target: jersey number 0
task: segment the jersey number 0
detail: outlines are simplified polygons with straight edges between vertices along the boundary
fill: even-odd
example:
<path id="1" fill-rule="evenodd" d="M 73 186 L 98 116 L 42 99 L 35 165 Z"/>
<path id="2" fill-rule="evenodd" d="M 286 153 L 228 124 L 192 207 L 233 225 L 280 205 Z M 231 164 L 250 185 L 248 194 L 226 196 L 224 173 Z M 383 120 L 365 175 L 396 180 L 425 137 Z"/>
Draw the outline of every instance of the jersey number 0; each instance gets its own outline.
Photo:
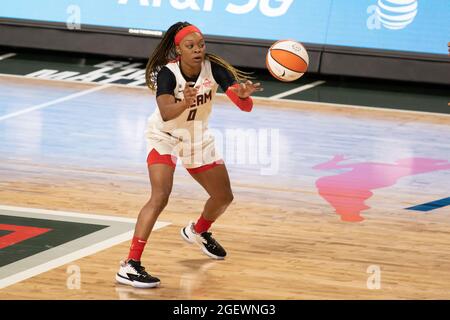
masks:
<path id="1" fill-rule="evenodd" d="M 190 110 L 187 120 L 187 121 L 191 121 L 194 120 L 196 115 L 197 109 L 194 109 Z"/>

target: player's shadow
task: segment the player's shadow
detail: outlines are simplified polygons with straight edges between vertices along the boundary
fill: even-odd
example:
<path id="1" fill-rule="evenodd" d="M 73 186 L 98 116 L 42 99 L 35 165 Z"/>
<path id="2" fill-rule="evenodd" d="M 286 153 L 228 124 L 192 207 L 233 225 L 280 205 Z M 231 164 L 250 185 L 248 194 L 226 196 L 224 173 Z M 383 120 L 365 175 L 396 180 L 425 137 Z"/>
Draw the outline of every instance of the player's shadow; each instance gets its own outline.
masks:
<path id="1" fill-rule="evenodd" d="M 193 294 L 197 291 L 202 291 L 202 286 L 210 281 L 208 271 L 221 261 L 207 259 L 194 259 L 180 260 L 179 263 L 186 267 L 187 271 L 183 273 L 180 277 L 180 289 L 186 297 L 187 299 L 191 298 Z"/>
<path id="2" fill-rule="evenodd" d="M 151 300 L 156 299 L 154 300 L 160 299 L 160 294 L 158 288 L 137 288 L 121 284 L 116 284 L 115 289 L 118 296 L 119 300 Z"/>

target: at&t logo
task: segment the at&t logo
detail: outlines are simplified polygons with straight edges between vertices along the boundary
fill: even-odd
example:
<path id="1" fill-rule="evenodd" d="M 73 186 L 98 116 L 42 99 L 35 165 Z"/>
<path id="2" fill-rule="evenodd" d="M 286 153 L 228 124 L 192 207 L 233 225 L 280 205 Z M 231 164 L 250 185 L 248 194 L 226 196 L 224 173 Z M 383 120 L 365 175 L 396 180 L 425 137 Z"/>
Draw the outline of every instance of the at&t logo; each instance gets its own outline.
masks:
<path id="1" fill-rule="evenodd" d="M 376 5 L 372 5 L 367 8 L 367 13 L 371 15 L 367 20 L 367 28 L 370 30 L 377 29 L 381 29 L 381 26 L 388 29 L 395 30 L 399 30 L 404 28 L 411 23 L 412 23 L 418 11 L 418 0 L 378 0 Z"/>

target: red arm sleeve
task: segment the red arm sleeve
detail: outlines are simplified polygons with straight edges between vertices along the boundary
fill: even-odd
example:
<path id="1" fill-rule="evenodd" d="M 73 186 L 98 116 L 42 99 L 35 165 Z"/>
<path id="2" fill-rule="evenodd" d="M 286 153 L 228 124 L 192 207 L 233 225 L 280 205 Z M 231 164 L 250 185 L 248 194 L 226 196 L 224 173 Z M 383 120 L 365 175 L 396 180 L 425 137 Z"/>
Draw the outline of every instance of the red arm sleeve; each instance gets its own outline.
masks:
<path id="1" fill-rule="evenodd" d="M 226 90 L 226 94 L 233 103 L 243 111 L 248 112 L 252 111 L 253 105 L 253 101 L 251 97 L 248 97 L 244 99 L 239 98 L 236 93 L 229 88 Z M 230 87 L 234 87 L 237 88 L 239 84 L 235 84 Z"/>

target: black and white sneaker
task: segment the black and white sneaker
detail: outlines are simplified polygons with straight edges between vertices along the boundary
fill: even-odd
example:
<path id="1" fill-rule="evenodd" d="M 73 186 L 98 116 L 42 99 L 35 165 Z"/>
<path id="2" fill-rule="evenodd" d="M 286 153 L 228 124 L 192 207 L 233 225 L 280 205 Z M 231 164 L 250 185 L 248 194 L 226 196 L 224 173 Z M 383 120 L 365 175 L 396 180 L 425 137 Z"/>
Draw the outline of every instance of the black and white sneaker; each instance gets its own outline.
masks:
<path id="1" fill-rule="evenodd" d="M 188 225 L 181 229 L 180 233 L 183 239 L 187 242 L 191 244 L 197 244 L 205 254 L 214 259 L 224 259 L 226 255 L 226 251 L 224 249 L 212 236 L 211 232 L 204 232 L 200 234 L 196 233 L 194 229 L 194 222 L 190 221 Z"/>
<path id="2" fill-rule="evenodd" d="M 156 287 L 160 285 L 160 280 L 157 278 L 152 276 L 146 272 L 140 261 L 129 260 L 127 261 L 121 261 L 119 271 L 116 275 L 116 281 L 120 283 L 132 286 L 138 288 L 149 288 Z"/>

